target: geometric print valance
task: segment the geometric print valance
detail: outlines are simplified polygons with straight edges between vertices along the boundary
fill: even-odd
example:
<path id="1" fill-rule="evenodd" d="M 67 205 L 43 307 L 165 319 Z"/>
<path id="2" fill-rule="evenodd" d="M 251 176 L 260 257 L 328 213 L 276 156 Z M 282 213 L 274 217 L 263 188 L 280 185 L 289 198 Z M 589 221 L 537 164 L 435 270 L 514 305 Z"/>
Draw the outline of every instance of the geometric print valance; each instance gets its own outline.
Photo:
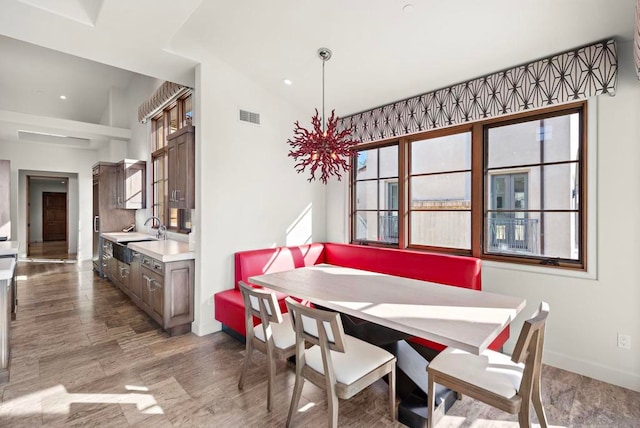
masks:
<path id="1" fill-rule="evenodd" d="M 144 124 L 150 117 L 155 115 L 166 103 L 190 89 L 182 85 L 168 81 L 165 81 L 152 95 L 139 106 L 138 111 L 138 120 Z"/>
<path id="2" fill-rule="evenodd" d="M 461 124 L 583 99 L 602 94 L 614 95 L 617 81 L 617 60 L 615 40 L 606 40 L 472 80 L 341 118 L 340 123 L 342 128 L 352 126 L 354 139 L 363 142 L 367 142 L 407 135 L 428 130 Z"/>

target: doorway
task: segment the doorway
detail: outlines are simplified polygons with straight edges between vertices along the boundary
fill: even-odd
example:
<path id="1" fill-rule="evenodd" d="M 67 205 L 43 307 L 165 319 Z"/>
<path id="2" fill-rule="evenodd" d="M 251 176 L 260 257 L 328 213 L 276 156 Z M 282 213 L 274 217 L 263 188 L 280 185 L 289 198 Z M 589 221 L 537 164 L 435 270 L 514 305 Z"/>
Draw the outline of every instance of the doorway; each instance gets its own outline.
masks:
<path id="1" fill-rule="evenodd" d="M 56 177 L 34 176 L 29 175 L 27 179 L 27 257 L 34 259 L 53 259 L 57 260 L 75 258 L 75 254 L 71 257 L 69 249 L 68 222 L 69 218 L 68 177 Z"/>

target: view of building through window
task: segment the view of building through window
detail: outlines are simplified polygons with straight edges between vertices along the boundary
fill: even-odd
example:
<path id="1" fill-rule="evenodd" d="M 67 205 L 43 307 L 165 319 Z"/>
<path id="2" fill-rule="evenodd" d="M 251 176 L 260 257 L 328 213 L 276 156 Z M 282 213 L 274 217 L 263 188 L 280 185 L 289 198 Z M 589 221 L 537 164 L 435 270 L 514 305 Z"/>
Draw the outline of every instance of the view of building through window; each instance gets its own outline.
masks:
<path id="1" fill-rule="evenodd" d="M 581 208 L 579 204 L 583 145 L 581 140 L 582 110 L 574 108 L 569 111 L 549 113 L 515 121 L 496 121 L 461 132 L 430 138 L 428 133 L 379 145 L 369 144 L 359 152 L 353 175 L 352 241 L 385 244 L 394 246 L 437 249 L 460 253 L 541 259 L 554 265 L 556 259 L 575 264 L 581 262 L 581 244 L 584 240 Z M 473 172 L 473 158 L 482 159 L 483 171 Z M 473 193 L 472 177 L 483 177 L 483 184 Z M 405 148 L 408 160 L 405 167 L 399 156 L 401 146 Z M 481 132 L 480 144 L 473 146 L 473 132 Z M 472 231 L 475 223 L 482 226 L 482 230 Z M 474 216 L 481 216 L 483 221 L 473 222 Z M 399 187 L 399 180 L 407 185 Z"/>

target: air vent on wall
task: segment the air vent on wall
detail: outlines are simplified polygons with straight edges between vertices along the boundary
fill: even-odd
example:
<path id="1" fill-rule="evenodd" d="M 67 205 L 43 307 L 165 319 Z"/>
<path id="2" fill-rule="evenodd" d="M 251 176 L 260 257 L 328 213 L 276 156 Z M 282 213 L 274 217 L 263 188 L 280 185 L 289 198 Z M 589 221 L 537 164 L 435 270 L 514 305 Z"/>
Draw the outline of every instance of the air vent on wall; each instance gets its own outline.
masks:
<path id="1" fill-rule="evenodd" d="M 240 121 L 248 122 L 251 123 L 259 125 L 260 123 L 260 114 L 240 109 L 239 114 L 240 112 Z"/>

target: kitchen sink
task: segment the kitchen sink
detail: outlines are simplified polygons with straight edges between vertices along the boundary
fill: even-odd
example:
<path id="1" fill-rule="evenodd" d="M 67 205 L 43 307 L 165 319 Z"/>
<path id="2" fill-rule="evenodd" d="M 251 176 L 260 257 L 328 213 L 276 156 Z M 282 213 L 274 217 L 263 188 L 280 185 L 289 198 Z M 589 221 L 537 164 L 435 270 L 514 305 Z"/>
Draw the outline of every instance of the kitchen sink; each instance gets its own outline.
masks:
<path id="1" fill-rule="evenodd" d="M 136 232 L 111 232 L 109 233 L 103 233 L 102 235 L 107 238 L 118 243 L 126 244 L 130 242 L 153 241 L 158 239 L 153 236 L 147 234 Z"/>

